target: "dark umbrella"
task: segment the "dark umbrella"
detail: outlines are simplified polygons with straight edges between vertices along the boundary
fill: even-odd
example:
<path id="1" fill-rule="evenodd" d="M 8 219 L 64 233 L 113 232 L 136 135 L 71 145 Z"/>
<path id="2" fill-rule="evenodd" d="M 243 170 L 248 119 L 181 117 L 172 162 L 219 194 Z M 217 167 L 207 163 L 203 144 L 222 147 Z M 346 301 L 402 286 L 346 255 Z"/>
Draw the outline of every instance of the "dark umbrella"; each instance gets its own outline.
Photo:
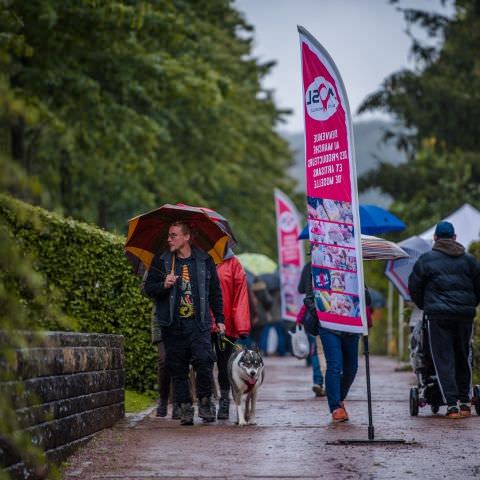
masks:
<path id="1" fill-rule="evenodd" d="M 186 222 L 190 227 L 192 234 L 192 244 L 209 253 L 217 264 L 222 262 L 229 237 L 220 226 L 216 223 L 204 212 L 200 208 L 170 204 L 166 204 L 154 210 L 130 219 L 128 223 L 128 233 L 125 248 L 126 254 L 133 266 L 136 273 L 140 274 L 149 267 L 156 252 L 168 249 L 168 231 L 171 224 L 176 221 Z"/>
<path id="2" fill-rule="evenodd" d="M 254 282 L 256 278 L 256 276 L 249 270 L 245 268 L 244 269 L 246 276 L 246 280 L 248 285 L 251 286 Z"/>
<path id="3" fill-rule="evenodd" d="M 180 203 L 175 204 L 178 206 L 186 207 L 192 210 L 196 210 L 200 211 L 204 213 L 212 220 L 219 225 L 222 229 L 229 237 L 229 247 L 232 248 L 237 244 L 237 241 L 228 220 L 222 215 L 216 211 L 212 209 L 205 207 L 200 207 L 192 206 Z"/>
<path id="4" fill-rule="evenodd" d="M 280 289 L 280 276 L 278 270 L 276 272 L 272 273 L 266 273 L 258 275 L 258 277 L 261 281 L 265 282 L 267 289 L 272 292 Z"/>

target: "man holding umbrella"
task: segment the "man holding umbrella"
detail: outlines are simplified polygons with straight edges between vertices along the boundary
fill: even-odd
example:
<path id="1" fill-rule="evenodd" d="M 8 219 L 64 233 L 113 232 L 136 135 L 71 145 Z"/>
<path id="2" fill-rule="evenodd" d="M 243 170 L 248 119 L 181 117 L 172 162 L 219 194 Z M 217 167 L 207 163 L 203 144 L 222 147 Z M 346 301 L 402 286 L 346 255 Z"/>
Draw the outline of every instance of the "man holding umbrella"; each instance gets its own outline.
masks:
<path id="1" fill-rule="evenodd" d="M 214 355 L 212 349 L 210 331 L 211 325 L 210 308 L 220 333 L 225 333 L 221 289 L 215 265 L 212 259 L 208 254 L 191 244 L 192 236 L 190 228 L 186 222 L 176 221 L 171 224 L 168 231 L 168 250 L 156 254 L 151 265 L 145 285 L 145 292 L 156 301 L 156 320 L 162 331 L 166 353 L 166 364 L 172 378 L 174 402 L 181 404 L 181 425 L 193 425 L 194 411 L 188 378 L 190 363 L 196 369 L 196 388 L 198 399 L 198 416 L 208 422 L 214 421 L 215 417 L 211 401 L 212 391 L 212 374 Z"/>

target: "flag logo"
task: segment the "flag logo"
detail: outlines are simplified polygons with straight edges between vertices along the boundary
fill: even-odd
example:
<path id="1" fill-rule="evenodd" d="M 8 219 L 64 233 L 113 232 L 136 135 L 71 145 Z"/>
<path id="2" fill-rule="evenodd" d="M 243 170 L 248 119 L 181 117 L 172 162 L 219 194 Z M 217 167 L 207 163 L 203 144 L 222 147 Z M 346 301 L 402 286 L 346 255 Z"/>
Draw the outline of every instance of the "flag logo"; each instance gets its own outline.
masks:
<path id="1" fill-rule="evenodd" d="M 333 85 L 322 76 L 320 76 L 315 78 L 313 82 L 309 86 L 305 94 L 305 98 L 306 110 L 309 116 L 314 119 L 320 121 L 324 121 L 331 117 L 337 110 L 339 103 Z"/>

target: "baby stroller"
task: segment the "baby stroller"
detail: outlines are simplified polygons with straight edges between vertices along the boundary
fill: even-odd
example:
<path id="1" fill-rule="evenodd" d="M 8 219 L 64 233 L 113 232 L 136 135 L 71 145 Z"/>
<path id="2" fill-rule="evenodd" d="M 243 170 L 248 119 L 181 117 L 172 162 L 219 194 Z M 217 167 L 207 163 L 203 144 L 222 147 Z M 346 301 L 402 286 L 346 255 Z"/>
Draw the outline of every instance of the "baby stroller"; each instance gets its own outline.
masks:
<path id="1" fill-rule="evenodd" d="M 429 405 L 433 414 L 438 413 L 440 406 L 445 404 L 443 400 L 439 385 L 430 351 L 426 321 L 423 317 L 415 326 L 410 337 L 410 363 L 417 378 L 417 386 L 410 389 L 410 416 L 418 416 L 419 408 Z M 473 392 L 472 404 L 478 416 L 480 414 L 480 386 L 474 385 Z"/>

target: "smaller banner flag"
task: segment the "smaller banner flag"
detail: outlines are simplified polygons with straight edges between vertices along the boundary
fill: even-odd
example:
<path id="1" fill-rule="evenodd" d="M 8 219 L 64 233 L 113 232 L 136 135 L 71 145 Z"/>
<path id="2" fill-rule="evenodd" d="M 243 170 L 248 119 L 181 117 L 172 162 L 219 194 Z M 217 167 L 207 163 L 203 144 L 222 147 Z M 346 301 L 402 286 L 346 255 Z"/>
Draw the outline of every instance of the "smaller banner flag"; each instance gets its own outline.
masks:
<path id="1" fill-rule="evenodd" d="M 302 299 L 298 292 L 298 285 L 303 267 L 304 263 L 303 249 L 302 242 L 298 240 L 301 229 L 300 217 L 297 210 L 289 197 L 276 188 L 274 192 L 275 201 L 277 236 L 279 267 L 281 291 L 282 319 L 295 321 L 298 312 L 302 303 Z"/>

